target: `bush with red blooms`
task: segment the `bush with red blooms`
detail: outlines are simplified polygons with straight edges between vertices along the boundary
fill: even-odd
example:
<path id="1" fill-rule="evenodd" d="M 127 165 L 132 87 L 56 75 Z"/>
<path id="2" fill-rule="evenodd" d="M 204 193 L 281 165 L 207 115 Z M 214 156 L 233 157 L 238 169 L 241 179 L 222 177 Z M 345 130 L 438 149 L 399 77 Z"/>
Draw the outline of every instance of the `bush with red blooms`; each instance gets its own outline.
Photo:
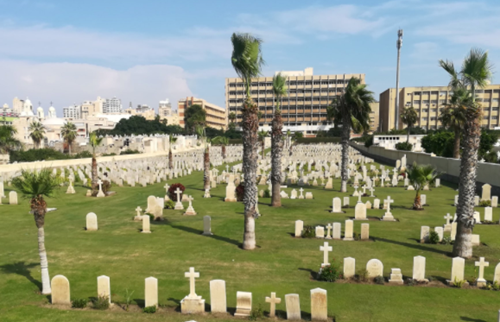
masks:
<path id="1" fill-rule="evenodd" d="M 236 188 L 236 193 L 237 201 L 243 201 L 244 191 L 244 183 L 240 183 Z"/>
<path id="2" fill-rule="evenodd" d="M 179 196 L 181 199 L 182 201 L 183 192 L 185 191 L 185 187 L 180 183 L 176 183 L 172 185 L 171 185 L 168 190 L 169 194 L 169 198 L 173 201 L 178 201 L 177 199 L 177 195 L 175 192 L 177 189 L 178 187 L 182 192 Z"/>

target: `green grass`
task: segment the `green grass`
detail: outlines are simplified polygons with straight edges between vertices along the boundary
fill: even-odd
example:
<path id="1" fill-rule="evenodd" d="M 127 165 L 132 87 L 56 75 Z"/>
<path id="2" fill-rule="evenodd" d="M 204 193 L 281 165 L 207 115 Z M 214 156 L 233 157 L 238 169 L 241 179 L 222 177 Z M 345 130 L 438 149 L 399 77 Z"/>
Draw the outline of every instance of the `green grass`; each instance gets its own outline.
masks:
<path id="1" fill-rule="evenodd" d="M 202 316 L 186 317 L 175 310 L 181 299 L 189 293 L 189 282 L 183 275 L 192 265 L 201 275 L 196 284 L 196 292 L 210 304 L 209 280 L 226 279 L 228 307 L 233 310 L 236 304 L 236 291 L 253 292 L 253 307 L 269 308 L 264 299 L 274 291 L 283 301 L 277 306 L 278 314 L 285 318 L 284 294 L 299 293 L 304 319 L 310 312 L 310 290 L 319 287 L 328 290 L 328 315 L 337 317 L 335 321 L 493 321 L 498 315 L 500 293 L 475 289 L 460 289 L 444 287 L 399 286 L 319 282 L 311 279 L 311 272 L 316 272 L 324 257 L 318 248 L 325 240 L 292 238 L 295 220 L 302 219 L 305 225 L 325 224 L 337 221 L 343 222 L 354 215 L 354 208 L 345 209 L 346 214 L 329 214 L 333 197 L 346 195 L 338 192 L 340 181 L 334 178 L 334 191 L 327 191 L 319 187 L 308 187 L 304 190 L 314 192 L 314 200 L 283 200 L 283 207 L 278 209 L 269 208 L 270 198 L 260 198 L 259 210 L 263 215 L 256 224 L 258 250 L 245 252 L 239 248 L 243 234 L 243 203 L 226 203 L 222 201 L 225 194 L 225 184 L 211 190 L 212 199 L 203 199 L 203 173 L 197 172 L 189 176 L 169 181 L 169 183 L 181 182 L 187 187 L 186 192 L 194 197 L 193 206 L 199 215 L 191 217 L 182 216 L 182 211 L 164 210 L 166 221 L 161 223 L 152 222 L 152 234 L 140 234 L 141 224 L 132 220 L 137 206 L 145 208 L 148 195 L 164 196 L 164 182 L 146 187 L 114 187 L 116 196 L 100 199 L 83 197 L 87 189 L 76 186 L 77 195 L 66 195 L 64 187 L 57 197 L 47 200 L 48 206 L 59 208 L 47 215 L 45 229 L 50 275 L 63 274 L 71 281 L 71 298 L 97 297 L 97 275 L 110 275 L 113 303 L 124 303 L 126 291 L 134 291 L 132 307 L 127 313 L 118 306 L 106 311 L 53 308 L 46 296 L 39 295 L 40 275 L 35 223 L 29 212 L 28 200 L 22 200 L 18 206 L 0 205 L 0 321 L 188 321 L 235 321 L 234 316 L 214 316 L 208 313 Z M 446 213 L 454 214 L 453 199 L 456 192 L 453 187 L 442 187 L 426 192 L 429 206 L 418 212 L 410 210 L 415 192 L 400 188 L 377 188 L 375 193 L 381 200 L 390 195 L 394 201 L 392 213 L 400 222 L 368 221 L 374 242 L 354 242 L 330 241 L 334 251 L 329 255 L 340 265 L 343 257 L 355 257 L 357 270 L 363 269 L 370 258 L 378 258 L 384 263 L 384 275 L 388 278 L 391 268 L 401 268 L 404 276 L 411 276 L 414 256 L 421 255 L 427 258 L 426 275 L 442 280 L 449 278 L 451 273 L 451 245 L 424 245 L 417 243 L 422 225 L 443 226 Z M 490 264 L 485 270 L 485 278 L 491 282 L 500 253 L 499 225 L 479 226 L 474 229 L 486 246 L 474 247 L 475 258 L 466 261 L 466 279 L 477 276 L 473 261 L 483 255 Z M 136 305 L 142 306 L 144 297 L 144 279 L 150 276 L 158 277 L 160 310 L 154 314 L 144 314 Z M 99 231 L 85 232 L 85 215 L 93 211 L 98 215 Z M 202 236 L 204 215 L 212 216 L 212 237 Z M 368 210 L 368 216 L 382 217 L 385 210 Z M 361 222 L 355 220 L 354 229 L 359 234 Z M 494 208 L 494 221 L 499 222 L 499 210 Z M 358 198 L 351 197 L 351 207 Z"/>

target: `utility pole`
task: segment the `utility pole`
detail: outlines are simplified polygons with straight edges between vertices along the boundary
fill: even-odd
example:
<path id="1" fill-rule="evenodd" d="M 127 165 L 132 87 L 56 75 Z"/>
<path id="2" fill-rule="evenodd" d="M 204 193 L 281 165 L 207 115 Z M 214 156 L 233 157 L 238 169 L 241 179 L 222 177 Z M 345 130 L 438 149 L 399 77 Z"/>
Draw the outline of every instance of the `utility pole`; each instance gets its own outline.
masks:
<path id="1" fill-rule="evenodd" d="M 397 63 L 396 84 L 396 89 L 395 110 L 395 129 L 398 130 L 399 126 L 399 95 L 399 80 L 400 58 L 400 51 L 402 46 L 403 40 L 403 30 L 399 28 L 398 32 L 397 49 Z"/>

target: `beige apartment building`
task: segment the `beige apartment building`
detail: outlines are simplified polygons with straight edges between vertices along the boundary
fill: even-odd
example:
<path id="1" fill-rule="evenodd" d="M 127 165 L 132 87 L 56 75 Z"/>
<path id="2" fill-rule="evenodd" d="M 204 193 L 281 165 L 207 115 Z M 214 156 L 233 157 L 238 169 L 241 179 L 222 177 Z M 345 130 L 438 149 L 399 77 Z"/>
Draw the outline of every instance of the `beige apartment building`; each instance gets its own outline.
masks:
<path id="1" fill-rule="evenodd" d="M 302 132 L 306 136 L 314 136 L 319 131 L 328 131 L 334 124 L 327 121 L 327 107 L 335 96 L 340 95 L 352 77 L 360 78 L 362 83 L 365 84 L 365 74 L 313 75 L 313 68 L 307 68 L 303 71 L 282 71 L 281 74 L 287 78 L 288 95 L 282 98 L 281 108 L 285 131 Z M 259 130 L 270 130 L 275 104 L 275 100 L 272 90 L 272 77 L 260 77 L 252 79 L 251 89 L 251 96 L 262 114 Z M 236 113 L 238 124 L 242 119 L 241 108 L 246 95 L 244 84 L 240 78 L 226 78 L 225 90 L 226 104 L 226 111 Z"/>
<path id="2" fill-rule="evenodd" d="M 206 122 L 207 126 L 218 129 L 222 129 L 226 130 L 228 125 L 228 117 L 227 110 L 214 104 L 212 104 L 202 99 L 191 97 L 187 97 L 186 99 L 178 101 L 178 108 L 179 122 L 181 127 L 185 126 L 184 118 L 184 114 L 186 109 L 193 105 L 200 105 L 206 112 Z"/>
<path id="3" fill-rule="evenodd" d="M 426 87 L 405 87 L 400 89 L 399 100 L 399 108 L 400 112 L 406 107 L 413 106 L 417 111 L 419 117 L 417 122 L 414 126 L 426 129 L 436 129 L 441 127 L 441 123 L 439 120 L 440 112 L 444 109 L 443 104 L 449 103 L 452 93 L 450 86 L 428 86 Z M 492 129 L 500 126 L 499 114 L 500 84 L 495 85 L 489 85 L 482 89 L 476 89 L 477 100 L 483 105 L 483 115 L 482 126 L 486 128 Z M 393 87 L 380 94 L 380 131 L 385 132 L 392 130 L 395 124 L 395 105 L 396 91 Z M 399 119 L 399 129 L 407 127 Z"/>

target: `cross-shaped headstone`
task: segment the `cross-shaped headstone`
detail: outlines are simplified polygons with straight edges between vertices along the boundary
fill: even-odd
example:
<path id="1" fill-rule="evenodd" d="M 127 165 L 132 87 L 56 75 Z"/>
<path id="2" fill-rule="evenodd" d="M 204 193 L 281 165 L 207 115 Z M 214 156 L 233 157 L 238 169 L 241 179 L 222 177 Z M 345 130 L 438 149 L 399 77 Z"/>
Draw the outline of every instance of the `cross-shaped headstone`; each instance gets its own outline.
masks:
<path id="1" fill-rule="evenodd" d="M 189 201 L 189 207 L 192 207 L 192 201 L 195 199 L 191 196 L 188 196 L 187 200 Z"/>
<path id="2" fill-rule="evenodd" d="M 141 216 L 141 214 L 142 210 L 140 206 L 139 206 L 134 210 L 137 212 L 137 216 Z"/>
<path id="3" fill-rule="evenodd" d="M 385 200 L 387 204 L 387 212 L 390 213 L 390 204 L 394 202 L 394 199 L 393 201 L 389 195 L 386 200 Z"/>
<path id="4" fill-rule="evenodd" d="M 226 172 L 229 172 L 229 165 L 226 164 Z"/>
<path id="5" fill-rule="evenodd" d="M 479 275 L 478 280 L 484 280 L 484 267 L 488 267 L 489 266 L 489 262 L 485 262 L 485 258 L 484 257 L 480 257 L 480 261 L 475 261 L 475 266 L 478 266 L 479 268 Z"/>
<path id="6" fill-rule="evenodd" d="M 179 187 L 178 187 L 175 192 L 175 193 L 177 196 L 177 201 L 180 202 L 181 200 L 180 195 L 182 192 Z"/>
<path id="7" fill-rule="evenodd" d="M 102 190 L 102 184 L 103 182 L 99 179 L 97 182 L 99 186 L 99 190 Z"/>
<path id="8" fill-rule="evenodd" d="M 195 299 L 201 298 L 195 293 L 195 278 L 199 278 L 200 276 L 199 272 L 195 272 L 194 267 L 190 267 L 189 272 L 185 272 L 185 277 L 189 278 L 190 280 L 190 293 L 188 296 L 188 298 Z"/>
<path id="9" fill-rule="evenodd" d="M 167 182 L 164 187 L 166 189 L 166 193 L 168 193 L 168 190 L 170 186 L 169 186 Z"/>
<path id="10" fill-rule="evenodd" d="M 275 312 L 276 304 L 282 303 L 281 302 L 281 298 L 276 298 L 276 294 L 275 292 L 271 292 L 271 297 L 266 297 L 266 299 L 265 299 L 267 303 L 270 303 L 270 312 L 269 316 L 271 317 L 275 317 Z"/>
<path id="11" fill-rule="evenodd" d="M 329 260 L 329 252 L 333 250 L 332 246 L 329 246 L 329 243 L 325 241 L 323 246 L 320 246 L 320 251 L 323 251 L 323 255 L 324 257 L 322 265 L 322 267 L 325 266 L 330 265 Z"/>
<path id="12" fill-rule="evenodd" d="M 362 198 L 362 194 L 360 192 L 358 195 L 358 201 L 356 202 L 361 203 L 362 203 L 361 196 Z"/>
<path id="13" fill-rule="evenodd" d="M 370 191 L 370 197 L 375 197 L 373 194 L 373 192 L 376 190 L 372 187 L 374 186 L 370 187 L 368 190 Z"/>
<path id="14" fill-rule="evenodd" d="M 330 239 L 332 238 L 330 234 L 331 230 L 333 226 L 329 223 L 326 227 L 327 228 L 327 232 L 326 239 Z"/>
<path id="15" fill-rule="evenodd" d="M 444 215 L 444 219 L 446 219 L 446 225 L 449 225 L 450 223 L 450 221 L 453 217 L 448 213 L 445 217 Z"/>

